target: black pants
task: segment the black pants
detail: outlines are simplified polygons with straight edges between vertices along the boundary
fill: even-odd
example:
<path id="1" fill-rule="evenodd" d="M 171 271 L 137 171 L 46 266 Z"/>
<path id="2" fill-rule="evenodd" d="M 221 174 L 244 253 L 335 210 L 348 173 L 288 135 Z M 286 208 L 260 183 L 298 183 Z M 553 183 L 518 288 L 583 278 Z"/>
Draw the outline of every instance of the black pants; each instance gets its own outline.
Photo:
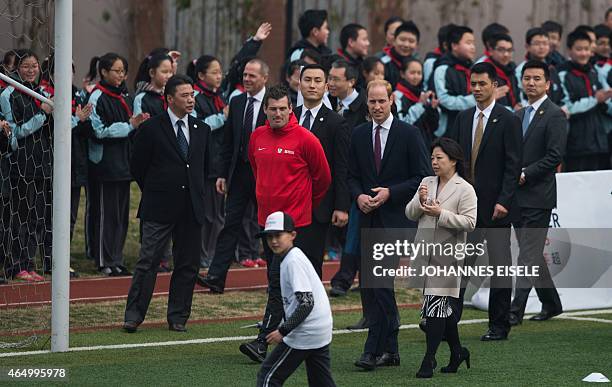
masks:
<path id="1" fill-rule="evenodd" d="M 255 202 L 250 202 L 247 206 L 246 213 L 242 221 L 242 228 L 239 234 L 238 241 L 238 257 L 240 260 L 245 259 L 256 259 L 260 257 L 260 242 L 262 241 L 254 236 L 261 230 L 257 219 L 257 206 Z"/>
<path id="2" fill-rule="evenodd" d="M 266 241 L 263 241 L 265 259 L 267 260 L 268 296 L 266 307 L 264 312 L 263 323 L 258 336 L 259 340 L 265 341 L 265 336 L 276 329 L 284 317 L 284 311 L 280 283 L 280 260 L 276 259 L 273 254 Z M 307 252 L 307 248 L 313 245 L 308 246 L 308 242 L 310 242 L 310 238 L 307 231 L 309 226 L 296 229 L 297 235 L 293 245 L 299 248 L 310 258 Z"/>
<path id="3" fill-rule="evenodd" d="M 489 301 L 488 305 L 489 325 L 489 329 L 501 334 L 508 334 L 510 330 L 509 316 L 510 310 L 512 290 L 512 278 L 508 277 L 499 277 L 493 276 L 491 279 Z M 476 244 L 481 243 L 486 239 L 487 243 L 488 265 L 496 267 L 499 266 L 511 266 L 510 236 L 511 232 L 510 225 L 504 227 L 492 228 L 482 228 L 477 225 L 476 230 L 468 234 L 468 243 Z M 463 277 L 462 282 L 457 313 L 457 320 L 460 321 L 463 309 L 466 282 L 470 277 Z M 465 264 L 470 265 L 474 263 L 476 257 L 468 257 Z"/>
<path id="4" fill-rule="evenodd" d="M 220 232 L 217 240 L 214 257 L 208 271 L 208 275 L 217 277 L 224 282 L 231 264 L 234 259 L 240 231 L 242 228 L 242 222 L 249 203 L 256 203 L 255 192 L 255 182 L 251 168 L 249 164 L 239 160 L 233 175 L 226 202 L 225 217 L 225 222 L 223 228 Z"/>
<path id="5" fill-rule="evenodd" d="M 517 277 L 514 298 L 511 305 L 511 311 L 522 321 L 531 288 L 535 286 L 538 297 L 541 303 L 543 311 L 554 313 L 562 310 L 561 301 L 553 282 L 543 255 L 551 212 L 551 209 L 521 208 L 521 217 L 519 222 L 513 224 L 516 232 L 520 250 L 518 260 L 518 265 L 533 266 L 538 266 L 540 275 L 535 282 L 532 278 L 524 277 Z"/>
<path id="6" fill-rule="evenodd" d="M 399 315 L 396 302 L 394 289 L 388 288 L 361 288 L 361 295 L 365 306 L 364 313 L 365 317 L 368 322 L 368 333 L 364 348 L 364 353 L 369 353 L 373 355 L 378 356 L 385 352 L 394 353 L 398 353 Z"/>
<path id="7" fill-rule="evenodd" d="M 301 363 L 305 361 L 308 380 L 308 385 L 312 387 L 331 387 L 336 386 L 331 374 L 329 345 L 317 349 L 301 350 L 292 348 L 281 342 L 265 359 L 257 376 L 257 387 L 265 387 L 282 386 L 287 379 L 292 375 Z"/>
<path id="8" fill-rule="evenodd" d="M 203 200 L 204 201 L 205 221 L 202 227 L 202 245 L 200 255 L 200 264 L 210 263 L 215 252 L 215 248 L 219 234 L 223 228 L 224 220 L 224 195 L 220 194 L 216 191 L 215 183 L 216 179 L 206 179 L 204 188 L 205 192 Z"/>
<path id="9" fill-rule="evenodd" d="M 596 155 L 574 156 L 569 156 L 565 158 L 565 163 L 564 172 L 591 171 L 609 169 L 610 160 L 608 154 L 594 154 Z"/>
<path id="10" fill-rule="evenodd" d="M 78 215 L 78 211 L 80 202 L 81 190 L 81 186 L 74 187 L 74 185 L 71 189 L 71 202 L 70 225 L 70 240 L 72 241 L 75 226 Z"/>
<path id="11" fill-rule="evenodd" d="M 178 222 L 171 224 L 167 224 L 148 221 L 142 221 L 142 243 L 138 261 L 135 267 L 126 307 L 125 320 L 141 323 L 145 318 L 155 285 L 159 263 L 169 240 L 172 236 L 174 242 L 173 247 L 174 269 L 171 276 L 167 315 L 168 324 L 185 324 L 190 316 L 193 292 L 199 267 L 199 263 L 201 243 L 201 225 L 196 222 L 194 215 L 188 191 L 185 196 L 185 210 Z"/>
<path id="12" fill-rule="evenodd" d="M 130 181 L 108 182 L 102 182 L 90 179 L 87 193 L 86 236 L 88 240 L 87 246 L 88 256 L 94 260 L 99 267 L 111 267 L 123 265 L 123 250 L 127 234 L 129 217 Z"/>
<path id="13" fill-rule="evenodd" d="M 42 269 L 46 271 L 51 270 L 52 238 L 52 184 L 51 179 L 20 179 L 11 179 L 10 220 L 10 234 L 7 239 L 13 259 L 5 263 L 6 276 L 11 277 L 23 270 L 30 271 L 36 267 L 34 259 L 38 248 L 42 259 Z"/>
<path id="14" fill-rule="evenodd" d="M 300 228 L 298 236 L 299 242 L 299 246 L 305 254 L 312 264 L 320 279 L 322 279 L 322 269 L 325 246 L 327 234 L 330 227 L 330 223 L 321 223 L 314 219 L 314 214 L 311 225 Z"/>

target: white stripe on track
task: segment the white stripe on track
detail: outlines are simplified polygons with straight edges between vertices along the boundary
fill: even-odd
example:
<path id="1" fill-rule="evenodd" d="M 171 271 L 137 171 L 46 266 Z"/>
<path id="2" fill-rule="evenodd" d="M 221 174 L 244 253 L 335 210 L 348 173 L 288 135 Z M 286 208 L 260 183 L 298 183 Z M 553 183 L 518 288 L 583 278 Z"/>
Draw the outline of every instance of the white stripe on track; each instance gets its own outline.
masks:
<path id="1" fill-rule="evenodd" d="M 258 336 L 237 336 L 197 339 L 176 341 L 125 344 L 105 345 L 82 347 L 70 347 L 67 352 L 76 352 L 105 350 L 126 349 L 171 346 L 216 343 L 253 340 Z M 612 320 L 593 318 L 573 317 L 576 316 L 595 315 L 612 313 L 612 309 L 601 309 L 599 310 L 583 311 L 564 313 L 555 318 L 608 323 L 612 323 Z M 0 353 L 0 358 L 46 354 L 52 353 L 50 350 L 32 351 Z M 343 329 L 333 330 L 333 335 L 338 335 L 363 332 L 367 331 L 366 329 L 354 330 Z M 487 323 L 489 319 L 473 319 L 469 320 L 464 320 L 459 322 L 460 325 Z M 414 329 L 418 328 L 418 324 L 408 324 L 399 326 L 399 330 Z M 529 318 L 532 315 L 526 315 L 525 318 Z"/>

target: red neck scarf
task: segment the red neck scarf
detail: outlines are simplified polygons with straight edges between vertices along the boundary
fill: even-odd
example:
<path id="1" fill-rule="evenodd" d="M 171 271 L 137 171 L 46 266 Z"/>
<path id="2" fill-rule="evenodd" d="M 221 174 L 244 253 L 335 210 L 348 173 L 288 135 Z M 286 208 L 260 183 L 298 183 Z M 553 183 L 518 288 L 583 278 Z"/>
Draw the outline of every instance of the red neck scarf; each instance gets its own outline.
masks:
<path id="1" fill-rule="evenodd" d="M 414 94 L 411 90 L 400 81 L 401 82 L 398 82 L 396 86 L 396 90 L 400 91 L 407 99 L 415 103 L 419 101 L 419 97 Z"/>
<path id="2" fill-rule="evenodd" d="M 103 86 L 99 83 L 98 82 L 94 88 L 99 90 L 103 93 L 107 95 L 112 98 L 118 99 L 120 102 L 122 106 L 130 118 L 132 117 L 132 112 L 124 97 L 120 94 L 114 93 L 109 90 L 105 87 Z"/>
<path id="3" fill-rule="evenodd" d="M 5 88 L 9 85 L 4 81 L 1 78 L 0 80 L 0 88 L 4 89 Z"/>
<path id="4" fill-rule="evenodd" d="M 436 47 L 433 52 L 435 54 L 440 56 L 442 55 L 442 51 L 440 47 Z"/>
<path id="5" fill-rule="evenodd" d="M 581 78 L 582 78 L 585 83 L 585 84 L 587 91 L 589 97 L 593 96 L 593 92 L 590 80 L 587 74 L 584 72 L 574 68 L 571 68 L 571 73 Z"/>
<path id="6" fill-rule="evenodd" d="M 392 47 L 390 46 L 383 48 L 383 50 L 391 59 L 394 64 L 401 70 L 402 64 L 401 60 L 394 55 L 392 51 Z"/>
<path id="7" fill-rule="evenodd" d="M 483 61 L 486 62 L 491 63 L 494 67 L 496 71 L 497 76 L 503 80 L 504 80 L 506 84 L 509 88 L 509 94 L 511 105 L 511 107 L 514 107 L 517 103 L 512 84 L 509 77 L 507 75 L 490 57 L 488 57 Z"/>
<path id="8" fill-rule="evenodd" d="M 454 65 L 455 69 L 465 74 L 467 89 L 467 93 L 468 95 L 471 91 L 471 87 L 470 78 L 471 73 L 470 69 L 458 63 Z"/>
<path id="9" fill-rule="evenodd" d="M 212 99 L 216 110 L 220 113 L 226 105 L 225 103 L 219 94 L 211 90 L 200 80 L 195 84 L 194 88 L 205 95 L 207 97 Z"/>

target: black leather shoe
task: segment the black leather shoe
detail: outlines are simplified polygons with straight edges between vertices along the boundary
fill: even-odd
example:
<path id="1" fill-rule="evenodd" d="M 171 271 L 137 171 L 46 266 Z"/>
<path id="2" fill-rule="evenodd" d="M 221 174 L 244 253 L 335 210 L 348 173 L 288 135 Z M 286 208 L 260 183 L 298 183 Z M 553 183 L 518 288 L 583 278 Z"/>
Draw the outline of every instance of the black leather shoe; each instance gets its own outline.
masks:
<path id="1" fill-rule="evenodd" d="M 252 360 L 259 363 L 263 362 L 266 356 L 267 352 L 267 343 L 263 341 L 257 339 L 250 342 L 241 344 L 239 348 L 240 351 L 247 356 Z"/>
<path id="2" fill-rule="evenodd" d="M 169 325 L 169 329 L 170 331 L 183 332 L 187 332 L 187 330 L 184 324 L 174 323 L 170 324 Z"/>
<path id="3" fill-rule="evenodd" d="M 362 317 L 357 323 L 350 326 L 347 326 L 347 329 L 351 330 L 366 329 L 367 329 L 369 324 L 365 318 L 366 317 Z"/>
<path id="4" fill-rule="evenodd" d="M 433 377 L 433 373 L 435 369 L 437 366 L 437 362 L 435 358 L 436 357 L 432 358 L 425 357 L 422 361 L 420 368 L 417 372 L 415 376 L 417 377 L 415 378 L 431 378 Z"/>
<path id="5" fill-rule="evenodd" d="M 208 276 L 197 275 L 196 282 L 201 286 L 210 289 L 211 293 L 218 294 L 224 294 L 224 282 L 217 277 L 213 276 L 206 275 Z"/>
<path id="6" fill-rule="evenodd" d="M 440 371 L 442 373 L 456 373 L 460 365 L 465 361 L 468 369 L 470 368 L 470 353 L 468 349 L 463 346 L 458 354 L 451 354 L 451 358 L 449 363 L 446 367 L 442 367 Z"/>
<path id="7" fill-rule="evenodd" d="M 561 311 L 551 312 L 545 311 L 541 311 L 541 312 L 535 315 L 530 318 L 531 321 L 545 321 L 550 319 L 561 314 L 563 312 Z"/>
<path id="8" fill-rule="evenodd" d="M 517 326 L 521 324 L 522 322 L 520 318 L 514 313 L 510 313 L 509 316 L 509 324 L 512 326 Z"/>
<path id="9" fill-rule="evenodd" d="M 347 291 L 339 287 L 332 287 L 329 292 L 329 295 L 332 297 L 343 297 L 347 295 Z"/>
<path id="10" fill-rule="evenodd" d="M 123 330 L 128 333 L 134 333 L 136 332 L 138 327 L 140 324 L 136 322 L 132 321 L 125 321 L 123 325 Z"/>
<path id="11" fill-rule="evenodd" d="M 481 341 L 494 341 L 507 340 L 508 333 L 501 333 L 490 329 L 485 335 L 481 336 Z"/>
<path id="12" fill-rule="evenodd" d="M 354 365 L 367 371 L 370 371 L 375 369 L 377 365 L 377 361 L 376 357 L 372 354 L 368 353 L 363 353 L 359 359 L 355 361 Z"/>
<path id="13" fill-rule="evenodd" d="M 386 352 L 379 356 L 376 360 L 376 365 L 377 367 L 388 366 L 400 366 L 400 358 L 399 353 L 390 353 Z"/>

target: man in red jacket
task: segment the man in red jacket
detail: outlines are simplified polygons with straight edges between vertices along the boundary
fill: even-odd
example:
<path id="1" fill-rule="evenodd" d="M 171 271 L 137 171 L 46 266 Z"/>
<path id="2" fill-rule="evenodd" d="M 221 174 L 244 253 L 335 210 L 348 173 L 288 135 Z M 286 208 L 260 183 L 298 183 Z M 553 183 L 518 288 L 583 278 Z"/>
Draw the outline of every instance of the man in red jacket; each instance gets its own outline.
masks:
<path id="1" fill-rule="evenodd" d="M 249 160 L 255 177 L 258 212 L 258 221 L 263 230 L 267 216 L 276 211 L 282 211 L 288 214 L 294 219 L 297 235 L 294 244 L 301 249 L 313 264 L 314 247 L 309 238 L 309 227 L 312 221 L 312 210 L 317 207 L 324 197 L 331 183 L 331 174 L 324 151 L 317 137 L 299 124 L 293 112 L 287 88 L 281 84 L 267 90 L 263 100 L 264 108 L 267 120 L 265 125 L 257 128 L 251 135 L 248 152 Z M 280 286 L 280 260 L 274 256 L 264 240 L 264 248 L 268 262 L 268 298 L 262 326 L 257 339 L 240 345 L 240 351 L 256 362 L 262 362 L 266 355 L 267 349 L 266 336 L 277 328 L 283 316 L 283 305 Z"/>

